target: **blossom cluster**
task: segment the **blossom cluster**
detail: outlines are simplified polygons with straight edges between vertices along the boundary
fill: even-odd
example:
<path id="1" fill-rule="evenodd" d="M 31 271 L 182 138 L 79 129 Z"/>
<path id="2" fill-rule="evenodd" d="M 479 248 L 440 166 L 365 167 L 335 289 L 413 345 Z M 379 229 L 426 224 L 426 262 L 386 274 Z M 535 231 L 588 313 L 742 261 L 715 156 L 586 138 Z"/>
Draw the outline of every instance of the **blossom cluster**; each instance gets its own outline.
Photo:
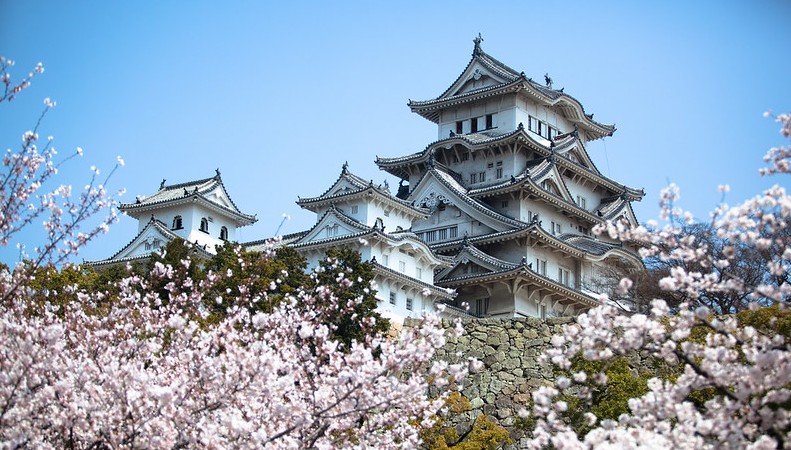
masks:
<path id="1" fill-rule="evenodd" d="M 41 244 L 30 251 L 19 243 L 20 259 L 33 268 L 49 264 L 60 265 L 76 255 L 79 249 L 96 236 L 107 231 L 110 224 L 118 219 L 114 209 L 116 202 L 107 192 L 104 186 L 121 161 L 115 167 L 104 181 L 100 182 L 96 170 L 83 190 L 74 193 L 70 185 L 57 185 L 47 192 L 43 192 L 51 184 L 61 165 L 82 154 L 82 148 L 56 162 L 58 152 L 53 145 L 53 136 L 48 137 L 41 148 L 39 130 L 46 113 L 57 104 L 47 97 L 44 101 L 44 108 L 33 129 L 23 133 L 20 147 L 16 150 L 8 149 L 2 159 L 3 174 L 0 178 L 0 245 L 5 246 L 22 230 L 40 220 L 44 230 L 44 238 Z M 0 98 L 0 104 L 14 99 L 20 92 L 29 87 L 32 76 L 45 72 L 40 62 L 31 73 L 18 84 L 12 83 L 8 69 L 13 65 L 13 61 L 0 57 L 0 78 L 6 87 Z M 101 212 L 107 214 L 96 223 L 89 225 L 88 219 Z M 24 279 L 16 279 L 16 285 L 24 284 Z M 13 288 L 5 293 L 16 292 Z"/>
<path id="2" fill-rule="evenodd" d="M 575 358 L 591 361 L 606 361 L 639 353 L 673 369 L 673 377 L 657 376 L 649 380 L 646 394 L 629 400 L 628 411 L 616 418 L 601 418 L 587 411 L 588 430 L 583 434 L 574 429 L 564 415 L 568 407 L 563 395 L 572 395 L 583 403 L 592 403 L 591 385 L 606 385 L 608 381 L 605 372 L 594 374 L 592 381 L 584 371 L 557 379 L 555 387 L 544 387 L 533 393 L 532 415 L 536 421 L 529 448 L 645 448 L 783 448 L 791 444 L 791 346 L 788 337 L 771 326 L 763 327 L 740 324 L 737 316 L 718 314 L 694 301 L 705 292 L 717 291 L 742 292 L 747 288 L 739 279 L 723 277 L 718 269 L 733 263 L 734 252 L 724 251 L 721 259 L 715 259 L 696 241 L 696 237 L 678 231 L 690 215 L 674 206 L 679 190 L 673 186 L 662 193 L 662 217 L 669 225 L 630 229 L 619 223 L 608 224 L 599 230 L 619 239 L 643 243 L 642 255 L 684 262 L 705 270 L 689 271 L 680 264 L 659 282 L 662 289 L 682 292 L 689 301 L 671 309 L 663 300 L 653 300 L 649 312 L 631 314 L 607 305 L 590 310 L 552 339 L 553 347 L 543 357 L 561 369 L 572 370 Z M 737 206 L 720 205 L 711 216 L 718 237 L 727 243 L 752 246 L 763 253 L 771 279 L 746 291 L 753 311 L 772 305 L 783 313 L 791 296 L 791 232 L 791 198 L 781 186 L 774 186 L 762 194 Z M 761 172 L 765 174 L 789 174 L 788 151 L 773 149 L 766 159 L 772 165 Z M 791 129 L 791 116 L 782 115 L 777 118 L 786 137 Z M 626 279 L 621 285 L 627 290 L 632 283 Z"/>
<path id="3" fill-rule="evenodd" d="M 428 387 L 460 386 L 468 365 L 432 362 L 433 351 L 444 344 L 445 332 L 436 315 L 427 315 L 419 326 L 403 330 L 396 338 L 373 333 L 346 346 L 339 343 L 327 318 L 353 316 L 364 296 L 341 298 L 334 294 L 352 288 L 360 280 L 342 274 L 333 279 L 334 288 L 295 291 L 281 299 L 271 312 L 262 313 L 248 303 L 261 301 L 251 279 L 236 287 L 237 297 L 232 300 L 210 295 L 213 287 L 233 276 L 232 271 L 210 273 L 201 281 L 182 277 L 184 270 L 157 262 L 145 278 L 129 270 L 129 275 L 99 291 L 88 291 L 66 281 L 57 291 L 44 289 L 35 279 L 38 270 L 60 266 L 113 221 L 112 205 L 94 167 L 91 182 L 76 197 L 65 184 L 43 194 L 39 191 L 58 173 L 51 137 L 42 149 L 38 149 L 38 128 L 45 113 L 56 104 L 47 98 L 44 111 L 34 129 L 23 134 L 21 149 L 6 152 L 0 188 L 0 245 L 8 245 L 13 235 L 43 219 L 46 242 L 14 268 L 0 268 L 0 448 L 417 448 L 420 425 L 430 426 L 445 397 L 428 398 Z M 0 58 L 0 78 L 6 87 L 0 102 L 12 99 L 29 85 L 34 74 L 44 72 L 41 65 L 19 84 L 13 85 L 7 70 L 13 62 Z M 220 321 L 211 321 L 208 298 L 217 298 L 216 307 L 226 308 Z M 81 231 L 91 217 L 105 210 L 111 211 L 97 226 Z M 360 326 L 373 329 L 372 317 Z M 183 259 L 180 264 L 187 270 L 192 262 Z M 277 282 L 290 276 L 284 270 Z M 80 148 L 69 158 L 83 154 Z"/>
<path id="4" fill-rule="evenodd" d="M 419 446 L 418 425 L 428 421 L 443 405 L 444 397 L 428 398 L 428 385 L 442 386 L 465 377 L 467 366 L 431 362 L 434 350 L 444 344 L 445 336 L 436 316 L 427 316 L 419 327 L 404 329 L 397 338 L 373 337 L 368 342 L 356 342 L 346 351 L 341 351 L 338 341 L 330 338 L 328 325 L 316 319 L 334 310 L 340 314 L 351 305 L 327 294 L 320 302 L 307 302 L 304 293 L 290 297 L 270 314 L 252 313 L 247 307 L 233 306 L 222 323 L 207 325 L 201 321 L 204 291 L 225 274 L 214 274 L 187 295 L 171 285 L 167 300 L 147 288 L 145 280 L 133 275 L 119 282 L 120 294 L 108 303 L 101 293 L 73 292 L 75 301 L 60 308 L 49 305 L 36 314 L 22 296 L 2 304 L 0 324 L 0 447 L 10 447 L 211 448 L 410 448 Z M 174 272 L 162 266 L 157 275 L 167 280 Z"/>

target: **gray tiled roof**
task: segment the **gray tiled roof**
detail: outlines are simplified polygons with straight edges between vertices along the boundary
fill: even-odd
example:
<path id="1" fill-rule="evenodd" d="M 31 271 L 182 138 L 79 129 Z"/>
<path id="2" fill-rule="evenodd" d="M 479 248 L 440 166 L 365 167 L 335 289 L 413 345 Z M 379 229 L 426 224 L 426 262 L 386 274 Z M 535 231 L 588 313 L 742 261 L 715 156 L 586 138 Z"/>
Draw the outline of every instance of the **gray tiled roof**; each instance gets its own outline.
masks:
<path id="1" fill-rule="evenodd" d="M 119 206 L 119 210 L 129 213 L 133 213 L 138 210 L 144 210 L 154 207 L 165 206 L 171 203 L 180 202 L 192 198 L 199 198 L 207 202 L 216 208 L 238 218 L 243 222 L 252 223 L 256 221 L 255 215 L 249 215 L 241 212 L 233 201 L 225 188 L 218 170 L 214 177 L 188 182 L 171 185 L 165 185 L 164 180 L 158 191 L 149 197 L 140 197 L 133 203 L 124 203 Z M 230 203 L 230 208 L 209 199 L 205 195 L 219 187 L 222 190 Z"/>

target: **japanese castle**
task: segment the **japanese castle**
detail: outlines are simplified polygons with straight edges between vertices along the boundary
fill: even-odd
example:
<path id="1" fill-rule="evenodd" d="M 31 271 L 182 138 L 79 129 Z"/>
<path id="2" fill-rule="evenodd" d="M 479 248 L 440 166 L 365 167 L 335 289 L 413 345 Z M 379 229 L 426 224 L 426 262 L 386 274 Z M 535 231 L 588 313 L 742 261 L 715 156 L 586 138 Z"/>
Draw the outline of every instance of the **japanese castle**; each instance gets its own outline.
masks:
<path id="1" fill-rule="evenodd" d="M 316 214 L 316 224 L 308 230 L 282 237 L 281 243 L 299 251 L 314 268 L 330 247 L 347 246 L 360 251 L 363 260 L 373 263 L 380 313 L 397 320 L 440 308 L 444 315 L 509 318 L 574 315 L 596 305 L 603 272 L 614 265 L 628 270 L 643 267 L 634 244 L 591 234 L 592 227 L 606 221 L 619 221 L 631 227 L 638 224 L 630 203 L 643 198 L 644 191 L 627 187 L 601 174 L 586 151 L 587 142 L 613 135 L 616 127 L 594 121 L 576 98 L 553 88 L 547 76 L 544 85 L 509 67 L 482 51 L 480 35 L 475 41 L 471 60 L 452 84 L 435 99 L 409 102 L 410 109 L 438 126 L 438 139 L 422 150 L 405 156 L 375 158 L 378 167 L 400 180 L 396 191 L 360 178 L 344 164 L 336 180 L 326 191 L 315 197 L 298 198 L 297 205 Z M 218 171 L 210 178 L 169 186 L 163 181 L 157 193 L 120 207 L 123 212 L 139 221 L 139 235 L 111 258 L 91 263 L 100 266 L 143 258 L 177 236 L 193 243 L 209 256 L 218 244 L 236 240 L 236 229 L 256 222 L 254 216 L 241 212 L 227 194 Z M 260 250 L 269 244 L 264 240 L 241 244 L 250 250 Z"/>

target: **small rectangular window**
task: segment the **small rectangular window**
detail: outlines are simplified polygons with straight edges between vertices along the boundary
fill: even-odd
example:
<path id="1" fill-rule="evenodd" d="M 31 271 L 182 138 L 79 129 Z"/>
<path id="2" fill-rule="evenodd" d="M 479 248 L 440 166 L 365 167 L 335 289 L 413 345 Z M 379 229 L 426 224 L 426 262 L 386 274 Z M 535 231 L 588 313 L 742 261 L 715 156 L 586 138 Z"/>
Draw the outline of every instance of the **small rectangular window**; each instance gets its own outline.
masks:
<path id="1" fill-rule="evenodd" d="M 476 173 L 472 173 L 471 175 L 470 173 L 470 183 L 476 183 L 477 181 L 477 175 Z"/>
<path id="2" fill-rule="evenodd" d="M 389 264 L 389 255 L 382 255 L 382 258 L 383 264 L 386 268 Z"/>
<path id="3" fill-rule="evenodd" d="M 546 275 L 546 260 L 542 260 L 538 258 L 536 260 L 536 272 L 542 275 Z"/>
<path id="4" fill-rule="evenodd" d="M 396 305 L 396 293 L 391 291 L 389 294 L 389 301 L 391 305 Z"/>
<path id="5" fill-rule="evenodd" d="M 581 196 L 577 196 L 577 202 L 579 207 L 583 209 L 586 209 L 586 200 L 585 198 Z"/>
<path id="6" fill-rule="evenodd" d="M 443 240 L 447 239 L 447 229 L 439 229 L 438 232 L 439 240 Z"/>
<path id="7" fill-rule="evenodd" d="M 537 121 L 537 134 L 544 136 L 543 135 L 542 130 L 543 126 L 542 128 L 543 123 L 539 121 Z"/>
<path id="8" fill-rule="evenodd" d="M 471 121 L 471 133 L 476 133 L 478 130 L 478 118 L 472 118 Z"/>
<path id="9" fill-rule="evenodd" d="M 507 208 L 509 204 L 508 200 L 504 200 L 503 202 L 502 200 L 501 207 L 503 208 Z"/>
<path id="10" fill-rule="evenodd" d="M 570 273 L 567 269 L 560 267 L 558 270 L 558 282 L 564 285 L 568 286 L 569 284 Z"/>
<path id="11" fill-rule="evenodd" d="M 492 114 L 488 114 L 487 116 L 486 114 L 486 129 L 490 129 L 493 128 L 493 116 Z"/>
<path id="12" fill-rule="evenodd" d="M 533 116 L 529 116 L 529 120 L 528 127 L 529 131 L 531 131 L 535 132 L 537 129 L 537 121 Z"/>
<path id="13" fill-rule="evenodd" d="M 461 159 L 463 161 L 467 161 L 469 158 L 469 153 L 465 152 L 463 154 L 462 152 Z"/>
<path id="14" fill-rule="evenodd" d="M 457 121 L 456 124 L 456 134 L 463 134 L 463 121 Z"/>
<path id="15" fill-rule="evenodd" d="M 479 175 L 479 182 L 484 182 L 486 179 L 486 173 L 484 172 L 480 172 Z"/>
<path id="16" fill-rule="evenodd" d="M 416 278 L 420 280 L 422 279 L 422 269 L 420 268 L 416 268 L 415 274 L 416 272 Z"/>
<path id="17" fill-rule="evenodd" d="M 498 161 L 497 160 L 496 165 L 499 167 L 503 165 L 503 161 Z"/>
<path id="18" fill-rule="evenodd" d="M 413 309 L 413 299 L 411 298 L 407 298 L 406 301 L 406 309 L 410 311 L 414 310 Z"/>
<path id="19" fill-rule="evenodd" d="M 498 167 L 496 170 L 496 179 L 501 179 L 503 176 L 503 171 L 502 167 Z"/>
<path id="20" fill-rule="evenodd" d="M 351 208 L 351 213 L 353 214 L 357 214 L 358 212 L 358 205 L 353 205 Z"/>
<path id="21" fill-rule="evenodd" d="M 490 162 L 488 163 L 487 164 L 487 168 L 493 168 L 494 164 L 495 163 Z"/>
<path id="22" fill-rule="evenodd" d="M 539 308 L 539 314 L 541 319 L 546 319 L 546 306 L 544 305 L 540 305 Z"/>
<path id="23" fill-rule="evenodd" d="M 399 271 L 403 273 L 406 269 L 406 263 L 403 261 L 399 261 Z"/>
<path id="24" fill-rule="evenodd" d="M 449 237 L 452 238 L 456 238 L 458 234 L 458 229 L 456 226 L 452 226 L 454 227 L 449 228 Z"/>
<path id="25" fill-rule="evenodd" d="M 384 210 L 384 215 L 385 217 L 389 217 L 390 215 L 390 210 Z"/>

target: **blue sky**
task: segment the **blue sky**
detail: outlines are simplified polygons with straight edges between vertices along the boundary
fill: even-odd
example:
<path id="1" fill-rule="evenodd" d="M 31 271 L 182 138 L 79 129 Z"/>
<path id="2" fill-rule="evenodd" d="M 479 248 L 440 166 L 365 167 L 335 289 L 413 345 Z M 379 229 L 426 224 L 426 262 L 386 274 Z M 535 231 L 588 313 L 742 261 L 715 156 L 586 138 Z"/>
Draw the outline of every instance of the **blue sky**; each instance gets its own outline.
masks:
<path id="1" fill-rule="evenodd" d="M 287 234 L 311 227 L 315 216 L 295 206 L 296 197 L 319 195 L 335 180 L 345 160 L 356 174 L 380 182 L 388 177 L 373 164 L 375 156 L 399 156 L 418 151 L 437 138 L 435 125 L 408 111 L 407 100 L 435 98 L 459 75 L 469 60 L 475 35 L 482 33 L 484 51 L 537 80 L 548 72 L 556 85 L 579 100 L 598 121 L 617 125 L 615 136 L 590 145 L 589 152 L 602 172 L 626 185 L 645 188 L 647 197 L 635 207 L 639 220 L 657 218 L 657 192 L 671 180 L 682 187 L 681 205 L 703 219 L 721 198 L 716 186 L 727 182 L 732 188 L 725 201 L 737 203 L 784 179 L 758 177 L 756 173 L 767 148 L 784 143 L 773 122 L 762 117 L 764 111 L 786 112 L 791 108 L 789 1 L 607 2 L 408 2 L 56 2 L 0 0 L 0 54 L 15 60 L 18 77 L 42 60 L 47 70 L 18 101 L 0 106 L 0 144 L 15 149 L 23 132 L 32 126 L 46 96 L 59 102 L 43 124 L 42 135 L 53 135 L 61 155 L 82 146 L 86 155 L 61 171 L 61 181 L 82 187 L 88 179 L 91 164 L 109 171 L 120 154 L 127 163 L 109 182 L 110 189 L 127 188 L 124 202 L 155 191 L 164 177 L 171 184 L 211 176 L 218 167 L 234 200 L 243 211 L 258 215 L 259 223 L 242 230 L 242 241 L 272 236 L 285 212 L 292 217 L 281 230 Z M 81 254 L 87 260 L 111 256 L 136 234 L 137 221 L 124 216 L 119 223 Z M 16 250 L 0 248 L 0 261 L 14 262 Z M 29 245 L 36 240 L 37 229 L 22 236 Z"/>

